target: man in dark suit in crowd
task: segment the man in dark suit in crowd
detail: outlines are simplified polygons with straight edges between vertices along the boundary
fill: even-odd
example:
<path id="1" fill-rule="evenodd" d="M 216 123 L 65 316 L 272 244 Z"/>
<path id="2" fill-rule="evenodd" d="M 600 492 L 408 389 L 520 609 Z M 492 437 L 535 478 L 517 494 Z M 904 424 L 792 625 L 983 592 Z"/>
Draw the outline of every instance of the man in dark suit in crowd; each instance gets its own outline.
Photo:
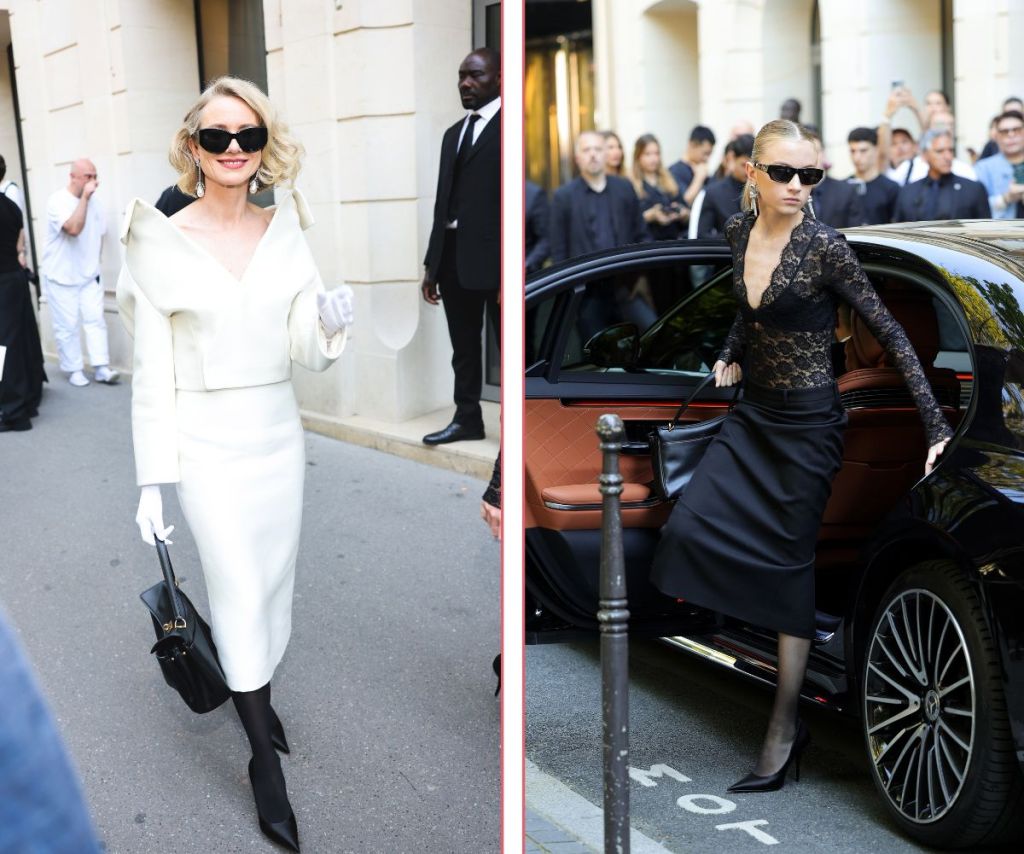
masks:
<path id="1" fill-rule="evenodd" d="M 741 210 L 741 197 L 746 178 L 745 165 L 752 155 L 754 137 L 749 134 L 742 134 L 727 144 L 723 161 L 724 171 L 723 177 L 708 184 L 701 206 L 696 237 L 701 238 L 723 237 L 726 220 Z"/>
<path id="2" fill-rule="evenodd" d="M 991 211 L 987 192 L 982 184 L 953 174 L 954 144 L 951 132 L 943 126 L 926 132 L 921 138 L 920 147 L 923 157 L 928 165 L 928 173 L 926 177 L 901 188 L 893 218 L 895 222 L 990 218 Z"/>
<path id="3" fill-rule="evenodd" d="M 819 164 L 825 171 L 825 177 L 812 190 L 810 199 L 815 218 L 837 229 L 861 225 L 865 222 L 860 198 L 854 186 L 829 177 L 827 173 L 831 165 L 826 161 L 822 140 L 813 126 L 804 126 L 809 128 L 819 155 Z"/>
<path id="4" fill-rule="evenodd" d="M 552 260 L 556 262 L 584 254 L 649 240 L 649 234 L 640 212 L 639 201 L 629 180 L 605 173 L 605 137 L 596 131 L 585 131 L 576 138 L 575 159 L 581 175 L 556 190 L 552 204 L 550 234 Z M 581 338 L 586 341 L 597 332 L 614 323 L 626 321 L 635 323 L 640 330 L 647 329 L 656 318 L 655 311 L 637 290 L 635 281 L 623 281 L 613 278 L 592 281 L 581 304 L 577 321 Z"/>
<path id="5" fill-rule="evenodd" d="M 848 141 L 850 157 L 854 167 L 854 175 L 846 180 L 853 187 L 860 199 L 863 216 L 861 224 L 871 225 L 892 222 L 892 216 L 900 186 L 879 172 L 879 159 L 877 150 L 878 134 L 873 128 L 859 127 L 853 129 L 848 135 Z"/>
<path id="6" fill-rule="evenodd" d="M 484 313 L 488 316 L 496 335 L 499 331 L 498 299 L 500 286 L 500 57 L 497 51 L 483 47 L 470 53 L 459 66 L 459 95 L 467 115 L 449 128 L 443 136 L 433 224 L 425 260 L 425 273 L 420 287 L 424 298 L 431 306 L 443 301 L 453 352 L 455 415 L 444 429 L 424 436 L 423 442 L 429 445 L 485 438 L 480 399 L 483 378 L 481 346 Z"/>
<path id="7" fill-rule="evenodd" d="M 633 186 L 627 179 L 605 174 L 605 139 L 598 131 L 584 131 L 577 137 L 574 156 L 581 175 L 557 189 L 552 200 L 550 231 L 551 259 L 556 262 L 592 252 L 647 240 L 648 235 Z"/>
<path id="8" fill-rule="evenodd" d="M 525 269 L 528 274 L 540 269 L 550 255 L 549 228 L 549 204 L 547 196 L 543 189 L 534 182 L 527 180 L 525 184 Z"/>

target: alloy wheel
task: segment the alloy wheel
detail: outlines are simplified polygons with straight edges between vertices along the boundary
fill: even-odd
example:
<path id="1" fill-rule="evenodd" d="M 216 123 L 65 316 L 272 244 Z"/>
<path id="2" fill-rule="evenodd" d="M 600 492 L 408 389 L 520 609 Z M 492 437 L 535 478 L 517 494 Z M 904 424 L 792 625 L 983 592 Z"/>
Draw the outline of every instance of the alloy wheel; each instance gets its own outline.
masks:
<path id="1" fill-rule="evenodd" d="M 894 596 L 881 613 L 873 631 L 868 652 L 864 691 L 864 718 L 869 752 L 878 782 L 893 807 L 909 822 L 924 824 L 938 820 L 950 810 L 961 791 L 971 763 L 975 739 L 977 704 L 974 675 L 965 637 L 957 619 L 943 601 L 928 589 L 907 589 Z"/>

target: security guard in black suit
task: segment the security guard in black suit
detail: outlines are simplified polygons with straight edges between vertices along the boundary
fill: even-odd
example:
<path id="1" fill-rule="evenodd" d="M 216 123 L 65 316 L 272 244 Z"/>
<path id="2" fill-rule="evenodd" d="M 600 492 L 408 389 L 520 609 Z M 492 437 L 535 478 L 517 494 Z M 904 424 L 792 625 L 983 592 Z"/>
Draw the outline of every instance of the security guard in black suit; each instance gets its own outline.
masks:
<path id="1" fill-rule="evenodd" d="M 488 47 L 472 51 L 459 66 L 459 91 L 462 105 L 470 112 L 447 130 L 443 136 L 433 224 L 425 260 L 425 273 L 420 287 L 424 298 L 431 306 L 443 301 L 453 352 L 455 414 L 449 426 L 422 438 L 427 445 L 485 438 L 480 399 L 483 376 L 480 342 L 485 311 L 497 336 L 499 329 L 498 299 L 500 287 L 500 54 Z"/>
<path id="2" fill-rule="evenodd" d="M 991 211 L 987 192 L 981 183 L 952 174 L 954 151 L 952 134 L 945 127 L 925 132 L 920 143 L 921 152 L 929 167 L 928 176 L 900 188 L 893 217 L 893 222 L 921 221 L 991 218 Z"/>

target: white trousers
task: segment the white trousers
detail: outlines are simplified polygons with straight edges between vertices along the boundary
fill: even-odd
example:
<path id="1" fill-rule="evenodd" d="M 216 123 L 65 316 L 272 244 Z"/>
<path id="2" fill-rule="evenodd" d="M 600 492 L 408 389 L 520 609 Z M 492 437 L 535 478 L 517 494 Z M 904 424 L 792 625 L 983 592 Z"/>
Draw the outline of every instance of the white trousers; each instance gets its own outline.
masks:
<path id="1" fill-rule="evenodd" d="M 80 371 L 84 368 L 79 329 L 79 317 L 84 331 L 89 360 L 93 368 L 109 364 L 107 328 L 104 318 L 104 291 L 101 283 L 94 279 L 82 284 L 68 285 L 45 279 L 45 291 L 51 314 L 61 370 L 67 373 Z"/>

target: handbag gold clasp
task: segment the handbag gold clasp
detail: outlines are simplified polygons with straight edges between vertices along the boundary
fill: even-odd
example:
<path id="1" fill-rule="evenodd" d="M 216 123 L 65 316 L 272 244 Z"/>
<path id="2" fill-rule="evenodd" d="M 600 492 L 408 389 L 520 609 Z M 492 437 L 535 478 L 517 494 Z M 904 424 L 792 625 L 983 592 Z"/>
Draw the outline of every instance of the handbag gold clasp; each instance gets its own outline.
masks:
<path id="1" fill-rule="evenodd" d="M 165 633 L 168 633 L 174 630 L 187 628 L 187 623 L 185 619 L 177 616 L 173 622 L 164 623 L 162 627 Z"/>

